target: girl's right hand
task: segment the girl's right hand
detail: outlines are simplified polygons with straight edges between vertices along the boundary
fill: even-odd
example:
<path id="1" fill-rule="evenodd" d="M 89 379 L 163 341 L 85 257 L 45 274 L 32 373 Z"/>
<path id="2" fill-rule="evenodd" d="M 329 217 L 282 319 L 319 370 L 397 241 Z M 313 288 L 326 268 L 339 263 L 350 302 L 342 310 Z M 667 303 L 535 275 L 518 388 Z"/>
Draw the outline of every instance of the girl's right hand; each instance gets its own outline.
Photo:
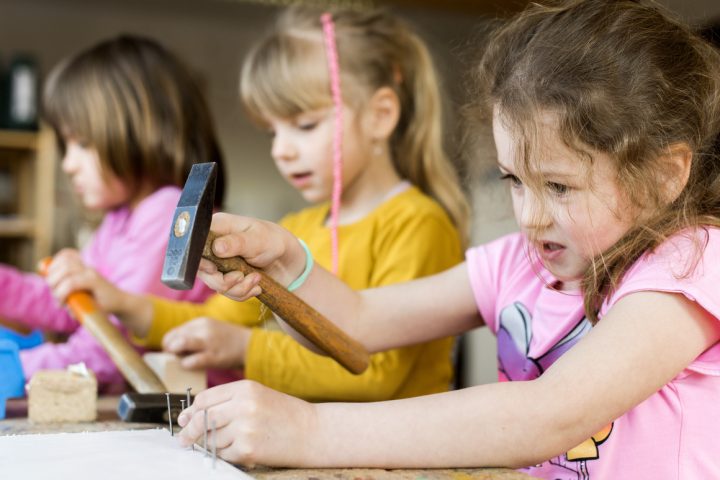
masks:
<path id="1" fill-rule="evenodd" d="M 217 257 L 224 258 L 240 256 L 252 266 L 261 269 L 282 285 L 288 285 L 302 273 L 305 267 L 305 252 L 296 237 L 279 225 L 266 221 L 223 213 L 213 215 L 211 230 L 219 236 L 213 243 L 213 252 Z M 244 275 L 236 271 L 222 274 L 211 261 L 203 259 L 200 264 L 198 275 L 209 287 L 235 300 L 242 301 L 262 293 L 258 284 L 261 277 L 257 274 Z"/>
<path id="2" fill-rule="evenodd" d="M 71 293 L 82 290 L 90 292 L 98 305 L 104 312 L 116 313 L 121 309 L 124 302 L 125 292 L 117 288 L 96 271 L 85 265 L 79 252 L 73 249 L 63 249 L 55 255 L 48 269 L 46 279 L 52 291 L 53 295 L 60 303 L 65 303 Z"/>
<path id="3" fill-rule="evenodd" d="M 204 411 L 207 410 L 208 448 L 211 451 L 213 421 L 215 425 L 215 442 L 217 455 L 225 460 L 251 467 L 259 464 L 267 466 L 292 465 L 303 465 L 309 458 L 310 438 L 317 425 L 315 405 L 271 389 L 253 381 L 243 380 L 222 385 L 206 390 L 197 395 L 191 407 L 183 411 L 178 418 L 178 424 L 183 428 L 179 435 L 181 443 L 186 446 L 202 441 L 205 432 Z"/>

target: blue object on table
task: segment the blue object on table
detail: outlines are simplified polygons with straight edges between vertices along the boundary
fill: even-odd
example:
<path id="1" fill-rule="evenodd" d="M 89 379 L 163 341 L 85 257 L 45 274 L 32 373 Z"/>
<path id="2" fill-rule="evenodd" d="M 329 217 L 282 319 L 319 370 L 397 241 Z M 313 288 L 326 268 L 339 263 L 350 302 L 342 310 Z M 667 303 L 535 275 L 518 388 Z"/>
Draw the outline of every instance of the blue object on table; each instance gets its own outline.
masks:
<path id="1" fill-rule="evenodd" d="M 34 330 L 28 334 L 24 335 L 6 327 L 0 325 L 0 340 L 10 340 L 15 342 L 20 350 L 32 348 L 43 343 L 44 338 L 41 330 Z"/>
<path id="2" fill-rule="evenodd" d="M 5 418 L 6 402 L 6 398 L 23 397 L 24 391 L 25 379 L 20 361 L 18 345 L 12 340 L 0 339 L 0 419 Z"/>

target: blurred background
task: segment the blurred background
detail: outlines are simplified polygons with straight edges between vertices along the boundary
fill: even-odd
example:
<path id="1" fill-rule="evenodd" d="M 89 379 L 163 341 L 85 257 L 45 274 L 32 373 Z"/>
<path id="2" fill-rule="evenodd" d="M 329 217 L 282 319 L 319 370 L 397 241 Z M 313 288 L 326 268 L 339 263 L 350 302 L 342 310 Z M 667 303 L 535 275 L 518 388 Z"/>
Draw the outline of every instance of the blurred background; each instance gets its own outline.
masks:
<path id="1" fill-rule="evenodd" d="M 238 100 L 238 69 L 248 46 L 265 31 L 278 9 L 292 1 L 210 0 L 0 0 L 0 70 L 4 76 L 21 65 L 30 68 L 40 89 L 47 72 L 62 58 L 119 33 L 134 33 L 153 37 L 179 56 L 196 73 L 203 86 L 213 114 L 227 163 L 228 183 L 224 210 L 274 220 L 305 205 L 301 197 L 278 176 L 269 154 L 270 138 L 247 121 Z M 522 0 L 349 0 L 334 2 L 305 0 L 312 4 L 342 3 L 359 7 L 384 6 L 412 23 L 429 44 L 444 83 L 448 129 L 447 144 L 463 176 L 474 206 L 472 244 L 490 240 L 515 229 L 505 194 L 497 182 L 478 173 L 475 160 L 495 154 L 487 131 L 477 131 L 480 147 L 462 160 L 457 149 L 459 134 L 458 107 L 464 103 L 464 73 L 471 67 L 473 53 L 482 39 L 482 27 L 489 19 L 508 16 L 528 3 Z M 0 130 L 0 261 L 15 263 L 30 269 L 36 258 L 67 246 L 79 246 L 92 231 L 94 219 L 83 216 L 61 171 L 51 135 L 41 127 L 36 133 L 33 123 L 9 126 Z M 496 380 L 494 341 L 486 331 L 472 332 L 464 340 L 460 385 L 466 386 Z M 708 28 L 720 21 L 720 0 L 660 0 L 699 29 Z"/>

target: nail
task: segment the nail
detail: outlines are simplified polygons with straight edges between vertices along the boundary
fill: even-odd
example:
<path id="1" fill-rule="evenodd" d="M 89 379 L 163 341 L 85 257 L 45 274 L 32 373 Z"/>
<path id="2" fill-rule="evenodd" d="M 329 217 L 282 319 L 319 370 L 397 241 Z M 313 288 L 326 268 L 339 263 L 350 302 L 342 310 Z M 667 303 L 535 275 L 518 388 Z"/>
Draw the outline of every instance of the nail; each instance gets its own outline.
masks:
<path id="1" fill-rule="evenodd" d="M 212 468 L 215 469 L 216 467 L 216 422 L 212 420 Z"/>
<path id="2" fill-rule="evenodd" d="M 167 405 L 168 413 L 169 428 L 171 436 L 173 436 L 172 418 L 171 414 L 170 399 L 170 394 L 166 392 Z"/>
<path id="3" fill-rule="evenodd" d="M 191 390 L 191 386 L 186 389 L 186 399 L 187 407 L 189 408 L 191 404 L 191 398 L 190 394 Z M 191 446 L 192 451 L 194 451 L 194 441 Z M 178 419 L 178 424 L 179 422 L 179 417 Z"/>
<path id="4" fill-rule="evenodd" d="M 208 456 L 207 439 L 208 419 L 207 410 L 206 408 L 204 411 L 204 436 L 203 445 L 205 452 L 205 457 L 207 457 Z"/>

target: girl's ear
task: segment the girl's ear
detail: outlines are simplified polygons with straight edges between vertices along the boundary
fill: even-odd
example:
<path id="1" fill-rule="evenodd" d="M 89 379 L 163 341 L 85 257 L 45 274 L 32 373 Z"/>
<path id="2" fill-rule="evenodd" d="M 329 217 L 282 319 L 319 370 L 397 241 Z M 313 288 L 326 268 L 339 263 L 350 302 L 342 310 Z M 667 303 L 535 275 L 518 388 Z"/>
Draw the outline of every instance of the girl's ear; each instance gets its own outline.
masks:
<path id="1" fill-rule="evenodd" d="M 388 140 L 396 127 L 400 116 L 400 102 L 396 93 L 389 87 L 381 87 L 372 95 L 366 108 L 365 108 L 367 132 L 372 139 L 377 140 Z"/>
<path id="2" fill-rule="evenodd" d="M 692 150 L 686 142 L 676 143 L 670 145 L 662 163 L 666 167 L 664 175 L 665 194 L 668 201 L 672 202 L 678 198 L 687 184 L 690 173 L 693 155 Z"/>

